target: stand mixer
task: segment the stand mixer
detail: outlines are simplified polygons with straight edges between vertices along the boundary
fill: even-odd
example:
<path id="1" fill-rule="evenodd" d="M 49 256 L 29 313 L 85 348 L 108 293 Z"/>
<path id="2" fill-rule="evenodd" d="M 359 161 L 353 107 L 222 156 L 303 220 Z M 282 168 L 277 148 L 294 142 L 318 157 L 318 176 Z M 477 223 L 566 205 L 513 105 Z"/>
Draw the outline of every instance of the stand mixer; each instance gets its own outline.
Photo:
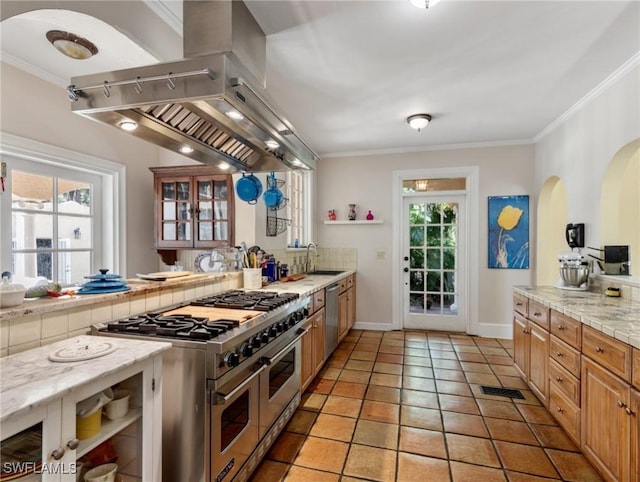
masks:
<path id="1" fill-rule="evenodd" d="M 555 286 L 560 289 L 571 290 L 584 291 L 588 290 L 590 267 L 588 263 L 580 253 L 572 251 L 568 253 L 562 253 L 558 255 L 560 278 Z"/>

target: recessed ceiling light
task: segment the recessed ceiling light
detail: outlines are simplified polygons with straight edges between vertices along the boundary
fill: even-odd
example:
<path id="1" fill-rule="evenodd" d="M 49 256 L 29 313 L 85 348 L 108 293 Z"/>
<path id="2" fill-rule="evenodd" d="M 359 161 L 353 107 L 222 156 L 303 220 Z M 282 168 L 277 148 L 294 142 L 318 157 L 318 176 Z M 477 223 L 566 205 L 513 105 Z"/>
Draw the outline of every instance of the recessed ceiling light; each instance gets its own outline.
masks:
<path id="1" fill-rule="evenodd" d="M 304 164 L 298 159 L 294 159 L 292 162 L 294 165 L 299 166 L 303 166 Z"/>
<path id="2" fill-rule="evenodd" d="M 265 142 L 266 146 L 272 149 L 276 149 L 280 146 L 278 142 L 275 141 L 270 139 Z"/>
<path id="3" fill-rule="evenodd" d="M 224 162 L 220 162 L 218 165 L 218 168 L 222 170 L 226 170 L 230 168 L 230 165 L 228 163 Z"/>
<path id="4" fill-rule="evenodd" d="M 86 39 L 78 36 L 72 33 L 58 30 L 51 30 L 46 33 L 46 37 L 53 45 L 56 49 L 68 57 L 75 59 L 87 59 L 98 53 L 98 49 L 93 43 Z"/>
<path id="5" fill-rule="evenodd" d="M 226 115 L 231 118 L 235 120 L 242 120 L 244 117 L 241 113 L 235 110 L 231 110 L 226 112 Z"/>
<path id="6" fill-rule="evenodd" d="M 190 146 L 186 145 L 182 145 L 179 150 L 183 154 L 189 154 L 193 152 L 195 150 Z"/>
<path id="7" fill-rule="evenodd" d="M 414 129 L 419 131 L 424 128 L 428 125 L 432 118 L 430 114 L 416 114 L 408 117 L 407 120 L 408 124 Z"/>
<path id="8" fill-rule="evenodd" d="M 441 0 L 410 0 L 411 4 L 418 8 L 425 9 L 427 9 L 436 5 Z"/>
<path id="9" fill-rule="evenodd" d="M 124 121 L 119 124 L 119 127 L 123 130 L 130 132 L 136 130 L 138 126 L 136 122 L 132 121 L 128 120 L 130 121 Z"/>

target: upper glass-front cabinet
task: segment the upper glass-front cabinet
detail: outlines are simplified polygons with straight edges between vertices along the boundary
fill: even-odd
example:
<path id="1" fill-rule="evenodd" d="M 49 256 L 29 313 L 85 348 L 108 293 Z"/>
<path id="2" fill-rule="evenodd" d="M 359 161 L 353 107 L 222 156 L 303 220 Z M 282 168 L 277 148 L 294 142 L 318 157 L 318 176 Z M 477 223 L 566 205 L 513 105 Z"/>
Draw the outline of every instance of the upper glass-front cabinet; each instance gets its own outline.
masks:
<path id="1" fill-rule="evenodd" d="M 234 246 L 233 231 L 234 218 L 233 214 L 234 200 L 232 179 L 230 175 L 220 174 L 211 168 L 196 166 L 180 166 L 182 167 L 152 168 L 155 178 L 156 206 L 156 248 L 208 248 L 230 246 Z"/>

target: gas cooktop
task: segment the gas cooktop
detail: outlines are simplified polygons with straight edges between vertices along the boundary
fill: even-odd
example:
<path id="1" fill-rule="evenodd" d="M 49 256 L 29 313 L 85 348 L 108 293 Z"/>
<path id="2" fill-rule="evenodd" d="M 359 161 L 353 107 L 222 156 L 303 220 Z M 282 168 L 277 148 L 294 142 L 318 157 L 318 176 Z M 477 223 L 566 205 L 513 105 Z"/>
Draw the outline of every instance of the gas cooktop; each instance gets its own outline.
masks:
<path id="1" fill-rule="evenodd" d="M 270 311 L 291 302 L 300 296 L 296 293 L 281 293 L 265 291 L 249 291 L 234 290 L 222 293 L 190 302 L 188 305 L 220 308 L 241 309 L 260 311 Z"/>

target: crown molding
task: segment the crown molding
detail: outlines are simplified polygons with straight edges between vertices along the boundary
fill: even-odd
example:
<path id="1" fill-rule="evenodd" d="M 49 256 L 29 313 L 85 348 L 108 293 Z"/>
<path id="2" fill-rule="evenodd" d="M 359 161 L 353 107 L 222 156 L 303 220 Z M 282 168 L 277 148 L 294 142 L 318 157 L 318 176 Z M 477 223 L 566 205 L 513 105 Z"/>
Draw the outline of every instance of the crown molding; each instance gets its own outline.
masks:
<path id="1" fill-rule="evenodd" d="M 169 2 L 162 0 L 142 0 L 148 7 L 151 10 L 166 23 L 177 33 L 182 36 L 183 32 L 183 19 L 175 10 L 167 6 Z M 171 3 L 176 3 L 175 1 Z"/>
<path id="2" fill-rule="evenodd" d="M 4 62 L 20 70 L 44 80 L 55 85 L 66 89 L 69 84 L 69 79 L 65 79 L 55 76 L 50 73 L 24 61 L 23 60 L 6 53 L 0 53 L 0 62 Z"/>

